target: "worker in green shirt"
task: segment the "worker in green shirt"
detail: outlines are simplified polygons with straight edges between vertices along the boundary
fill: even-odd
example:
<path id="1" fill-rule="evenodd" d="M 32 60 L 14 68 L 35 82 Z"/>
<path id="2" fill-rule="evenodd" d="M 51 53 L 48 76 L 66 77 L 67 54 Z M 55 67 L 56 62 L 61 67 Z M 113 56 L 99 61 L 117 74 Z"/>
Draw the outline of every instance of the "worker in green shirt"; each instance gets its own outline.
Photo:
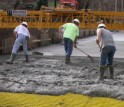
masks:
<path id="1" fill-rule="evenodd" d="M 70 57 L 72 53 L 73 49 L 73 45 L 74 43 L 74 47 L 77 48 L 76 44 L 77 40 L 77 38 L 79 35 L 79 28 L 78 28 L 80 21 L 77 19 L 75 19 L 71 22 L 73 23 L 67 23 L 59 27 L 59 33 L 63 28 L 64 32 L 63 36 L 64 42 L 64 46 L 66 54 L 65 60 L 65 64 L 70 64 Z"/>

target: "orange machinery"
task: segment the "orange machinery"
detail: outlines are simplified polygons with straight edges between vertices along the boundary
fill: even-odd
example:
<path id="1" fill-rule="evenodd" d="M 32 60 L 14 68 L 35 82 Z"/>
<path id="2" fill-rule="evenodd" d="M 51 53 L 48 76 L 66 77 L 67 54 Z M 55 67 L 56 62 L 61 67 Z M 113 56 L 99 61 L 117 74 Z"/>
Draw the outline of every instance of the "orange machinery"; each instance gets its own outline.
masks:
<path id="1" fill-rule="evenodd" d="M 60 0 L 61 4 L 66 5 L 64 6 L 74 7 L 74 9 L 77 9 L 78 7 L 78 1 L 76 0 Z"/>

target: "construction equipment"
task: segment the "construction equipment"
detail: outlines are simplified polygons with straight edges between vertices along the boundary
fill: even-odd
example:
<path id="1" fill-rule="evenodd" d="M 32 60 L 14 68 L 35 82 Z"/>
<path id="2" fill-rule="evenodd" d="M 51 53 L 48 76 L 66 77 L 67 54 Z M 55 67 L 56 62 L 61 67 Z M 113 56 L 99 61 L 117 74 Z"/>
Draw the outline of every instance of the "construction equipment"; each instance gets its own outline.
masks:
<path id="1" fill-rule="evenodd" d="M 78 1 L 76 0 L 60 0 L 61 4 L 66 7 L 66 6 L 71 8 L 76 9 L 78 8 Z"/>
<path id="2" fill-rule="evenodd" d="M 57 28 L 63 24 L 71 21 L 76 18 L 80 20 L 81 24 L 80 22 L 79 28 L 82 29 L 96 29 L 97 27 L 97 22 L 102 19 L 109 30 L 122 30 L 124 27 L 124 12 L 114 12 L 98 11 L 94 11 L 88 10 L 89 0 L 87 0 L 87 2 L 85 8 L 87 11 L 80 9 L 82 10 L 77 10 L 78 5 L 79 7 L 80 0 L 60 0 L 60 4 L 63 5 L 65 5 L 65 7 L 57 6 L 56 8 L 46 7 L 48 3 L 48 0 L 37 0 L 42 3 L 39 5 L 45 8 L 42 10 L 37 11 L 33 10 L 34 11 L 20 10 L 16 10 L 0 11 L 0 28 L 14 28 L 20 23 L 23 21 L 25 21 L 29 23 L 29 28 L 41 28 L 39 29 L 46 28 Z M 70 6 L 70 8 L 66 8 L 66 6 L 67 4 L 67 7 Z M 57 2 L 57 0 L 54 1 Z M 74 7 L 76 8 L 73 8 Z"/>
<path id="3" fill-rule="evenodd" d="M 86 7 L 87 11 L 83 10 L 77 10 L 77 8 L 79 4 L 78 1 L 80 0 L 60 0 L 60 3 L 66 7 L 59 7 L 54 8 L 43 6 L 42 6 L 41 10 L 37 11 L 33 10 L 34 11 L 22 10 L 11 10 L 5 11 L 1 10 L 0 13 L 0 28 L 3 29 L 3 28 L 8 29 L 14 28 L 18 25 L 23 21 L 24 21 L 28 22 L 29 28 L 36 28 L 45 32 L 48 32 L 50 28 L 51 29 L 57 29 L 63 24 L 68 22 L 72 22 L 73 19 L 79 19 L 80 21 L 79 29 L 96 29 L 98 25 L 97 23 L 99 20 L 103 20 L 105 25 L 106 25 L 107 29 L 112 30 L 122 30 L 124 27 L 124 12 L 118 12 L 94 11 L 88 10 Z M 3 45 L 2 47 L 0 43 L 0 50 L 3 49 Z M 66 6 L 67 5 L 68 5 L 67 7 Z M 68 7 L 69 6 L 69 9 Z M 44 29 L 46 30 L 43 30 Z"/>
<path id="4" fill-rule="evenodd" d="M 71 10 L 55 9 L 54 10 L 50 10 L 34 11 L 18 10 L 4 11 L 0 11 L 0 28 L 14 28 L 20 23 L 23 21 L 24 21 L 28 22 L 29 26 L 29 28 L 36 28 L 40 29 L 45 28 L 60 28 L 58 27 L 65 23 L 73 21 L 71 20 L 75 18 L 76 18 L 80 20 L 80 23 L 79 28 L 82 29 L 96 29 L 98 25 L 97 26 L 97 21 L 100 20 L 104 20 L 104 22 L 107 27 L 107 29 L 114 30 L 122 30 L 124 27 L 124 22 L 123 20 L 124 16 L 124 12 L 104 12 L 92 11 L 88 11 L 87 13 L 83 10 L 79 11 L 75 10 Z"/>

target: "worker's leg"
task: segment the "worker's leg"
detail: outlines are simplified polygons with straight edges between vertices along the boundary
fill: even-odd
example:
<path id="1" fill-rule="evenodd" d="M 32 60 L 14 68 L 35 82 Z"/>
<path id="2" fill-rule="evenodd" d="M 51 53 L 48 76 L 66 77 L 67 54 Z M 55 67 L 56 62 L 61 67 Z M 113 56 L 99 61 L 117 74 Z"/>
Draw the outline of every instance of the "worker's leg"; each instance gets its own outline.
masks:
<path id="1" fill-rule="evenodd" d="M 67 46 L 68 42 L 68 39 L 66 38 L 64 38 L 64 43 L 65 55 L 66 55 L 65 60 L 65 64 L 68 64 L 69 62 L 70 57 L 67 55 L 68 44 Z"/>
<path id="2" fill-rule="evenodd" d="M 110 79 L 114 79 L 114 67 L 112 66 L 108 66 L 109 68 L 110 75 Z"/>
<path id="3" fill-rule="evenodd" d="M 13 64 L 14 59 L 15 61 L 16 55 L 17 54 L 13 53 L 12 52 L 10 60 L 5 63 L 9 64 Z"/>
<path id="4" fill-rule="evenodd" d="M 65 54 L 67 54 L 67 47 L 68 39 L 66 38 L 64 38 L 64 44 Z"/>
<path id="5" fill-rule="evenodd" d="M 100 59 L 100 64 L 101 66 L 105 66 L 108 61 L 107 62 L 108 59 L 108 55 L 109 51 L 106 47 L 102 49 Z"/>
<path id="6" fill-rule="evenodd" d="M 110 51 L 108 55 L 108 66 L 111 65 L 113 65 L 113 60 L 116 49 L 114 46 L 109 46 L 109 49 Z"/>
<path id="7" fill-rule="evenodd" d="M 67 49 L 67 55 L 70 56 L 71 56 L 73 49 L 73 41 L 69 39 L 68 38 Z"/>
<path id="8" fill-rule="evenodd" d="M 17 52 L 22 43 L 21 44 L 21 40 L 17 39 L 16 40 L 14 44 L 12 49 L 12 53 L 17 54 Z"/>
<path id="9" fill-rule="evenodd" d="M 27 48 L 27 42 L 25 38 L 23 40 L 22 47 L 23 45 L 23 49 L 25 56 L 26 60 L 24 61 L 29 62 L 29 60 Z"/>
<path id="10" fill-rule="evenodd" d="M 13 64 L 13 60 L 14 61 L 18 50 L 20 46 L 20 42 L 19 39 L 16 39 L 12 49 L 12 52 L 10 60 L 5 63 L 9 64 Z"/>
<path id="11" fill-rule="evenodd" d="M 100 81 L 104 79 L 104 73 L 106 69 L 106 66 L 101 66 L 99 67 L 100 77 L 99 79 Z"/>
<path id="12" fill-rule="evenodd" d="M 113 77 L 114 73 L 114 71 L 113 60 L 116 49 L 115 47 L 111 46 L 109 47 L 111 51 L 110 52 L 108 56 L 108 64 L 110 75 L 110 79 L 114 79 L 114 75 Z"/>
<path id="13" fill-rule="evenodd" d="M 70 59 L 73 49 L 73 41 L 69 39 L 68 38 L 67 47 L 66 59 L 66 63 L 69 64 L 70 64 Z"/>
<path id="14" fill-rule="evenodd" d="M 99 80 L 103 80 L 104 78 L 104 73 L 106 69 L 106 63 L 108 56 L 108 50 L 105 48 L 103 48 L 101 53 L 100 60 L 100 64 L 99 68 L 100 76 Z"/>

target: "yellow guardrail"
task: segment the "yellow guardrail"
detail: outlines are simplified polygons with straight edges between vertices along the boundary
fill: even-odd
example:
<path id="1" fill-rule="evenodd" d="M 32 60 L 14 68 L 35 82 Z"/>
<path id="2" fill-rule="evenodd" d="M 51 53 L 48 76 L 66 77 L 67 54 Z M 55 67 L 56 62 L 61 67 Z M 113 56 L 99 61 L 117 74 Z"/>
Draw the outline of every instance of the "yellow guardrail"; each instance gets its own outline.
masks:
<path id="1" fill-rule="evenodd" d="M 69 10 L 49 10 L 43 11 L 43 10 L 41 11 L 27 11 L 27 14 L 25 15 L 16 15 L 8 14 L 8 12 L 6 11 L 0 11 L 0 28 L 13 28 L 23 21 L 27 21 L 29 25 L 29 28 L 39 28 L 37 29 L 45 28 L 49 29 L 50 28 L 57 28 L 61 25 L 65 23 L 70 22 L 73 20 L 71 19 L 77 18 L 79 19 L 81 23 L 80 24 L 80 29 L 96 29 L 97 25 L 97 21 L 102 20 L 104 20 L 104 22 L 106 25 L 108 29 L 113 30 L 122 30 L 124 27 L 124 12 L 114 12 L 96 11 L 88 11 L 86 14 L 86 12 L 82 10 L 83 11 Z"/>

